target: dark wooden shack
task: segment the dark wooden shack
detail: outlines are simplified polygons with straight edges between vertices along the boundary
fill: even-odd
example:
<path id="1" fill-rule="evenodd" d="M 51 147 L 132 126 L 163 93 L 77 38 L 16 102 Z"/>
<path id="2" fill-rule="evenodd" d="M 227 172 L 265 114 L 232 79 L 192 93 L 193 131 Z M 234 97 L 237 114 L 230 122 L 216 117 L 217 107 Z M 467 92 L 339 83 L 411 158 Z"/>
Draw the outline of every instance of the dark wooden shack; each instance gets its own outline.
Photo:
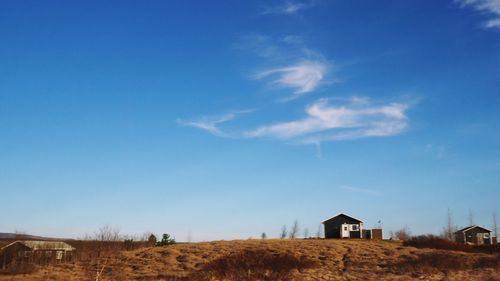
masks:
<path id="1" fill-rule="evenodd" d="M 493 241 L 491 233 L 492 231 L 480 226 L 474 225 L 459 230 L 454 233 L 455 239 L 456 242 L 461 243 L 473 245 L 489 245 L 493 244 Z"/>
<path id="2" fill-rule="evenodd" d="M 363 238 L 367 239 L 376 240 L 383 240 L 383 232 L 381 228 L 375 228 L 373 229 L 364 229 L 363 232 Z"/>
<path id="3" fill-rule="evenodd" d="M 363 222 L 360 220 L 345 214 L 341 213 L 323 221 L 324 228 L 325 238 L 329 239 L 332 238 L 363 238 Z"/>
<path id="4" fill-rule="evenodd" d="M 12 262 L 25 263 L 47 264 L 54 263 L 60 263 L 72 261 L 75 249 L 75 248 L 64 242 L 54 241 L 17 241 L 7 245 L 0 249 L 0 263 L 2 268 L 5 269 L 7 265 Z"/>

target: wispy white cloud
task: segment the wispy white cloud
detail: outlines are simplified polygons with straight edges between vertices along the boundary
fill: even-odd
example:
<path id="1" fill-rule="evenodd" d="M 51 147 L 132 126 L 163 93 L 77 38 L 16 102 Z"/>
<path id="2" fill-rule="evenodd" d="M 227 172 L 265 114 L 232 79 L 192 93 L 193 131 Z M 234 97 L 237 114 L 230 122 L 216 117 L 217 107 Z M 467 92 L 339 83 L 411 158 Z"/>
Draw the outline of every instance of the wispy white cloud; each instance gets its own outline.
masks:
<path id="1" fill-rule="evenodd" d="M 188 121 L 189 120 L 178 119 L 177 122 L 180 125 L 192 127 L 204 130 L 216 136 L 223 137 L 235 137 L 227 132 L 222 131 L 219 127 L 220 124 L 231 121 L 237 118 L 237 116 L 241 114 L 253 112 L 255 110 L 251 109 L 249 110 L 239 110 L 231 111 L 225 114 L 218 116 L 207 117 L 203 117 L 198 120 L 194 120 Z"/>
<path id="2" fill-rule="evenodd" d="M 304 43 L 303 38 L 297 35 L 285 35 L 282 39 L 283 42 L 290 44 L 298 44 L 296 45 L 302 44 Z"/>
<path id="3" fill-rule="evenodd" d="M 381 195 L 381 193 L 377 191 L 370 189 L 360 188 L 347 185 L 339 185 L 338 188 L 343 190 L 345 191 L 357 193 L 361 193 L 370 195 L 377 196 Z"/>
<path id="4" fill-rule="evenodd" d="M 444 159 L 449 148 L 448 146 L 442 145 L 431 144 L 427 144 L 425 147 L 426 152 L 431 153 L 435 155 L 436 159 L 440 160 Z"/>
<path id="5" fill-rule="evenodd" d="M 280 5 L 275 6 L 271 6 L 265 7 L 261 13 L 262 15 L 273 14 L 289 14 L 287 15 L 295 14 L 303 10 L 305 10 L 317 6 L 317 1 L 310 0 L 308 1 L 296 1 L 288 0 L 286 1 L 282 1 Z"/>
<path id="6" fill-rule="evenodd" d="M 407 126 L 406 110 L 410 107 L 406 104 L 400 103 L 375 104 L 367 98 L 354 97 L 347 100 L 337 99 L 335 105 L 330 99 L 320 99 L 305 108 L 306 116 L 296 120 L 258 126 L 253 129 L 245 129 L 229 132 L 221 129 L 219 125 L 234 120 L 240 114 L 251 112 L 253 110 L 234 111 L 215 117 L 206 117 L 193 121 L 178 120 L 178 124 L 204 130 L 216 136 L 246 139 L 267 138 L 280 140 L 295 144 L 311 144 L 316 145 L 318 152 L 318 157 L 321 157 L 321 143 L 331 141 L 341 141 L 373 137 L 385 137 L 392 136 L 402 133 Z"/>
<path id="7" fill-rule="evenodd" d="M 244 50 L 248 50 L 254 52 L 258 57 L 267 58 L 272 58 L 282 54 L 282 49 L 276 41 L 272 38 L 268 36 L 256 33 L 251 33 L 240 36 L 236 42 L 232 46 L 237 49 Z"/>
<path id="8" fill-rule="evenodd" d="M 253 52 L 259 57 L 264 58 L 267 66 L 260 69 L 250 76 L 253 79 L 267 81 L 270 86 L 274 88 L 283 88 L 292 90 L 287 97 L 280 99 L 280 101 L 286 101 L 295 99 L 305 94 L 310 93 L 317 89 L 320 85 L 340 80 L 332 76 L 330 72 L 332 63 L 325 58 L 321 52 L 310 48 L 304 43 L 304 38 L 294 34 L 290 34 L 276 38 L 260 34 L 252 34 L 242 35 L 232 47 L 243 50 L 249 50 Z"/>
<path id="9" fill-rule="evenodd" d="M 255 75 L 255 79 L 262 79 L 269 78 L 271 81 L 271 85 L 286 88 L 290 88 L 294 90 L 294 98 L 313 91 L 320 85 L 320 83 L 325 77 L 328 67 L 327 63 L 316 61 L 304 61 L 293 65 L 282 67 L 268 69 L 260 72 Z"/>
<path id="10" fill-rule="evenodd" d="M 307 144 L 316 144 L 327 141 L 342 140 L 349 140 L 370 137 L 380 137 L 397 135 L 403 131 L 407 126 L 407 118 L 405 113 L 409 105 L 398 103 L 392 103 L 384 105 L 374 105 L 367 99 L 353 98 L 347 104 L 339 105 L 332 105 L 328 99 L 321 99 L 306 108 L 305 112 L 307 116 L 301 119 L 273 124 L 259 127 L 253 130 L 245 132 L 245 136 L 251 138 L 265 137 L 286 140 L 294 140 L 298 143 Z"/>
<path id="11" fill-rule="evenodd" d="M 236 49 L 252 51 L 259 57 L 268 59 L 270 62 L 279 61 L 289 61 L 291 60 L 295 61 L 299 59 L 306 60 L 317 60 L 324 59 L 324 56 L 319 52 L 308 47 L 303 37 L 295 34 L 288 34 L 283 36 L 277 37 L 270 36 L 258 33 L 250 33 L 239 36 L 237 39 L 231 46 Z"/>
<path id="12" fill-rule="evenodd" d="M 500 28 L 500 0 L 454 0 L 463 6 L 470 6 L 474 8 L 479 11 L 483 12 L 490 15 L 490 19 L 489 19 L 482 25 L 486 28 Z"/>

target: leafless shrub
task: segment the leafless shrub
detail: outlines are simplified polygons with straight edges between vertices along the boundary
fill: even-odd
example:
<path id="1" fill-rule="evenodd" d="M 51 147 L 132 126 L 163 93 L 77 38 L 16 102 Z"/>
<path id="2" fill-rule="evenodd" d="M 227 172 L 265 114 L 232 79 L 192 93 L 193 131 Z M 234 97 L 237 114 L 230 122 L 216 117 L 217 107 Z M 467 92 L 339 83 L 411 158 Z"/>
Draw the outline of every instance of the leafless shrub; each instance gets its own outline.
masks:
<path id="1" fill-rule="evenodd" d="M 411 232 L 408 226 L 406 226 L 398 230 L 393 233 L 391 233 L 391 238 L 395 240 L 399 240 L 404 241 L 408 240 L 411 236 Z"/>
<path id="2" fill-rule="evenodd" d="M 5 275 L 24 275 L 33 273 L 37 271 L 37 267 L 34 264 L 20 261 L 12 261 L 6 268 L 2 270 L 0 270 L 0 274 Z"/>
<path id="3" fill-rule="evenodd" d="M 152 246 L 154 246 L 157 242 L 157 237 L 153 234 L 151 233 L 148 238 L 147 240 L 149 245 Z"/>
<path id="4" fill-rule="evenodd" d="M 459 229 L 454 225 L 453 220 L 453 216 L 451 211 L 448 207 L 447 212 L 447 223 L 443 231 L 441 236 L 446 239 L 450 241 L 453 241 L 454 236 L 453 238 L 454 233 Z"/>
<path id="5" fill-rule="evenodd" d="M 403 274 L 407 272 L 426 273 L 438 271 L 446 272 L 453 271 L 458 271 L 474 269 L 491 268 L 498 268 L 500 265 L 500 256 L 488 256 L 477 259 L 473 256 L 464 254 L 458 254 L 453 252 L 439 251 L 422 253 L 416 257 L 408 257 L 401 261 L 395 263 L 390 267 L 394 272 Z"/>
<path id="6" fill-rule="evenodd" d="M 120 232 L 118 228 L 111 227 L 110 225 L 105 225 L 100 228 L 99 229 L 95 236 L 95 240 L 100 241 L 119 241 L 123 239 L 120 236 Z"/>
<path id="7" fill-rule="evenodd" d="M 301 271 L 305 269 L 316 267 L 318 263 L 303 257 L 297 257 L 289 253 L 278 253 L 262 250 L 247 250 L 230 254 L 205 264 L 200 271 L 195 272 L 189 276 L 188 280 L 199 281 L 210 281 L 214 280 L 223 281 L 285 281 L 291 279 L 293 270 L 297 270 Z"/>
<path id="8" fill-rule="evenodd" d="M 492 222 L 493 234 L 496 239 L 497 239 L 497 243 L 499 239 L 498 238 L 499 233 L 498 228 L 498 222 L 497 215 L 498 214 L 494 213 L 492 215 Z"/>
<path id="9" fill-rule="evenodd" d="M 280 239 L 284 239 L 286 238 L 288 233 L 287 228 L 287 226 L 285 225 L 283 225 L 281 231 L 280 235 Z"/>
<path id="10" fill-rule="evenodd" d="M 75 257 L 77 261 L 92 261 L 94 262 L 100 259 L 116 256 L 122 251 L 139 249 L 143 247 L 154 246 L 155 242 L 151 243 L 149 239 L 153 237 L 156 238 L 152 233 L 148 232 L 141 235 L 121 235 L 119 228 L 108 225 L 104 225 L 98 229 L 99 230 L 92 235 L 86 234 L 84 238 L 77 240 L 69 240 L 65 241 L 76 249 Z"/>
<path id="11" fill-rule="evenodd" d="M 319 224 L 318 227 L 316 234 L 316 238 L 320 238 L 324 236 L 323 233 L 323 225 L 321 224 Z"/>
<path id="12" fill-rule="evenodd" d="M 295 239 L 297 236 L 299 232 L 299 227 L 298 220 L 295 220 L 289 233 L 289 238 L 291 239 Z"/>
<path id="13" fill-rule="evenodd" d="M 110 259 L 105 258 L 107 259 L 97 259 L 94 261 L 87 263 L 83 264 L 83 269 L 86 276 L 87 280 L 96 281 L 101 281 L 105 279 L 104 276 L 106 272 L 108 260 Z"/>
<path id="14" fill-rule="evenodd" d="M 408 239 L 402 244 L 405 246 L 410 246 L 418 248 L 427 248 L 438 249 L 449 250 L 468 251 L 469 246 L 449 241 L 449 240 L 432 235 L 421 235 L 419 236 L 415 236 Z"/>
<path id="15" fill-rule="evenodd" d="M 453 242 L 443 238 L 437 236 L 431 235 L 421 235 L 419 236 L 414 236 L 404 241 L 403 246 L 410 246 L 418 248 L 426 248 L 446 250 L 460 251 L 464 252 L 477 253 L 490 253 L 488 254 L 496 253 L 500 253 L 500 245 L 487 245 L 477 246 L 469 245 Z"/>

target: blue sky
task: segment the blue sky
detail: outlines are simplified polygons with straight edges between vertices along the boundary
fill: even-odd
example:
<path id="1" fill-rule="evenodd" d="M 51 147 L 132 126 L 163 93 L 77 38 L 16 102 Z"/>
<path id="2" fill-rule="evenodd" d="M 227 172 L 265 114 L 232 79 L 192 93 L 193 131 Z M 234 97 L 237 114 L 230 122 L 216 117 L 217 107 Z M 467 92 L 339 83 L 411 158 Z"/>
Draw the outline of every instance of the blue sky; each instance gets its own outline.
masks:
<path id="1" fill-rule="evenodd" d="M 190 233 L 193 241 L 258 237 L 262 231 L 275 238 L 283 225 L 296 220 L 313 234 L 322 220 L 342 211 L 363 219 L 369 228 L 381 220 L 386 232 L 408 225 L 414 233 L 439 233 L 446 222 L 446 210 L 450 208 L 457 226 L 467 225 L 469 208 L 473 211 L 475 223 L 490 227 L 492 214 L 500 209 L 500 2 L 496 0 L 419 1 L 298 1 L 1 1 L 0 7 L 0 232 L 22 231 L 40 235 L 79 238 L 107 223 L 119 228 L 122 233 L 167 232 L 184 241 Z"/>

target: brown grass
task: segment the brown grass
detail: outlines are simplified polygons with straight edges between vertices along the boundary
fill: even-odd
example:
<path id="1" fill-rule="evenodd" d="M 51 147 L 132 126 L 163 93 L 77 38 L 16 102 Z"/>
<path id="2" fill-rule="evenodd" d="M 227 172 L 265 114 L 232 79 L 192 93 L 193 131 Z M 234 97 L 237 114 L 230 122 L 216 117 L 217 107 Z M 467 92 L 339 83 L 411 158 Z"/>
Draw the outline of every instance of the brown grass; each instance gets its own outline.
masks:
<path id="1" fill-rule="evenodd" d="M 433 252 L 428 252 L 419 254 L 415 257 L 408 257 L 393 264 L 393 268 L 399 273 L 408 271 L 413 272 L 437 272 L 441 271 L 445 272 L 454 271 L 460 271 L 469 270 L 475 268 L 494 268 L 499 265 L 499 259 L 493 256 L 489 257 L 482 257 L 478 259 L 470 255 L 458 254 L 446 251 L 437 251 Z"/>
<path id="2" fill-rule="evenodd" d="M 131 251 L 121 251 L 112 257 L 44 267 L 40 267 L 38 271 L 25 275 L 0 275 L 0 281 L 33 281 L 38 280 L 71 281 L 87 281 L 100 265 L 105 265 L 102 275 L 104 281 L 182 281 L 195 278 L 204 278 L 203 274 L 218 280 L 243 280 L 252 280 L 246 278 L 272 278 L 282 271 L 288 280 L 302 281 L 323 280 L 455 280 L 500 280 L 500 269 L 499 257 L 493 254 L 460 252 L 454 251 L 405 247 L 400 242 L 348 240 L 246 240 L 244 241 L 220 241 L 201 243 L 177 244 L 173 246 L 144 248 Z M 225 270 L 236 272 L 231 276 L 221 275 Z M 259 267 L 252 273 L 244 270 Z M 281 263 L 287 264 L 280 270 Z"/>
<path id="3" fill-rule="evenodd" d="M 13 275 L 23 275 L 32 274 L 36 272 L 38 268 L 35 265 L 26 263 L 12 263 L 6 269 L 2 270 L 0 270 L 0 275 L 12 276 Z"/>
<path id="4" fill-rule="evenodd" d="M 473 253 L 487 253 L 491 254 L 496 253 L 500 253 L 500 245 L 488 245 L 476 246 L 463 244 L 454 242 L 432 235 L 422 235 L 418 236 L 415 236 L 403 242 L 403 246 L 409 246 L 419 248 L 424 248 L 437 249 L 459 251 Z"/>
<path id="5" fill-rule="evenodd" d="M 291 279 L 293 270 L 302 271 L 306 269 L 317 267 L 318 263 L 306 257 L 299 257 L 287 252 L 273 252 L 260 249 L 256 250 L 244 250 L 240 252 L 232 253 L 209 262 L 202 266 L 200 270 L 193 273 L 188 276 L 188 280 L 206 281 L 217 280 L 223 281 L 227 280 L 242 281 L 286 281 Z"/>

